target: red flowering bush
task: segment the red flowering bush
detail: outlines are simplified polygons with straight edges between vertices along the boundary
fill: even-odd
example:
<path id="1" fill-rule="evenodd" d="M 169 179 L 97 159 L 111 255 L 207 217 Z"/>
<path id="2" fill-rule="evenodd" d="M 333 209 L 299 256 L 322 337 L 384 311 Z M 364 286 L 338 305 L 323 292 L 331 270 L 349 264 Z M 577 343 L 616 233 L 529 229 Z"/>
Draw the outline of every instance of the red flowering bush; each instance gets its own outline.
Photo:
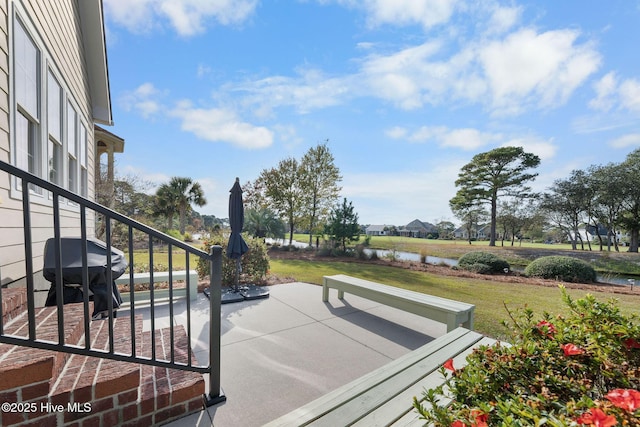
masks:
<path id="1" fill-rule="evenodd" d="M 510 320 L 504 324 L 513 331 L 512 343 L 481 347 L 467 357 L 467 365 L 462 368 L 455 368 L 451 359 L 440 370 L 445 378 L 441 386 L 425 391 L 422 399 L 414 398 L 414 406 L 426 423 L 437 426 L 577 426 L 581 425 L 606 426 L 640 426 L 640 327 L 635 316 L 626 316 L 620 313 L 615 301 L 600 302 L 590 295 L 574 301 L 562 287 L 562 299 L 567 307 L 566 313 L 553 317 L 546 312 L 539 320 L 529 308 L 508 312 Z"/>

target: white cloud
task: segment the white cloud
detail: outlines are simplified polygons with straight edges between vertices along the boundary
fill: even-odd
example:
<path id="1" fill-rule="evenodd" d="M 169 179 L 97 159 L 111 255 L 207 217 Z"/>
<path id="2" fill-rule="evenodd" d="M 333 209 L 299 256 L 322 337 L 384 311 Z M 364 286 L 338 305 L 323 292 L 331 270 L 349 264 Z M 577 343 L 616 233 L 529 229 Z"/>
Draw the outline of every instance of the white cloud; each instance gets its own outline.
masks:
<path id="1" fill-rule="evenodd" d="M 411 25 L 420 25 L 427 29 L 434 26 L 447 23 L 451 19 L 459 0 L 334 0 L 338 3 L 350 7 L 363 10 L 366 14 L 369 25 L 376 26 L 387 24 L 398 26 Z M 320 3 L 329 3 L 332 1 L 324 0 L 320 0 Z"/>
<path id="2" fill-rule="evenodd" d="M 375 96 L 391 101 L 400 107 L 407 110 L 421 107 L 424 102 L 425 93 L 436 93 L 442 82 L 445 72 L 444 67 L 429 61 L 432 56 L 439 52 L 442 46 L 439 41 L 431 41 L 420 45 L 410 47 L 388 55 L 371 55 L 362 62 L 360 74 L 361 78 L 355 79 L 360 85 L 367 84 L 359 88 L 359 92 L 364 95 Z"/>
<path id="3" fill-rule="evenodd" d="M 352 77 L 328 77 L 318 70 L 314 69 L 298 69 L 296 77 L 274 76 L 238 84 L 231 84 L 226 87 L 226 90 L 244 92 L 248 94 L 244 102 L 250 105 L 255 105 L 255 113 L 260 117 L 266 117 L 272 114 L 273 109 L 279 107 L 293 107 L 301 114 L 305 114 L 312 110 L 323 108 L 340 104 L 349 93 L 350 89 L 353 85 L 350 81 Z"/>
<path id="4" fill-rule="evenodd" d="M 611 109 L 615 101 L 614 97 L 617 87 L 617 79 L 614 72 L 609 72 L 594 84 L 593 86 L 596 93 L 596 98 L 592 99 L 589 103 L 590 108 L 602 111 L 607 111 Z"/>
<path id="5" fill-rule="evenodd" d="M 430 28 L 436 25 L 446 23 L 451 19 L 457 0 L 369 0 L 362 2 L 364 7 L 368 10 L 370 21 L 375 25 L 385 24 L 402 25 L 419 24 L 426 28 Z"/>
<path id="6" fill-rule="evenodd" d="M 127 92 L 120 98 L 120 102 L 125 111 L 135 111 L 142 115 L 146 119 L 151 118 L 162 111 L 162 105 L 160 100 L 164 94 L 163 92 L 159 90 L 151 83 L 147 82 L 142 84 L 134 90 Z"/>
<path id="7" fill-rule="evenodd" d="M 475 129 L 466 128 L 464 129 L 456 129 L 452 130 L 441 137 L 441 145 L 445 147 L 455 147 L 467 150 L 475 150 L 493 141 L 500 139 L 500 135 L 496 135 L 480 132 Z"/>
<path id="8" fill-rule="evenodd" d="M 621 84 L 619 90 L 621 105 L 625 108 L 634 111 L 640 112 L 640 81 L 633 79 L 628 79 Z"/>
<path id="9" fill-rule="evenodd" d="M 548 160 L 554 158 L 558 149 L 557 145 L 553 144 L 552 140 L 544 141 L 546 140 L 541 140 L 535 137 L 522 137 L 510 139 L 501 145 L 506 146 L 522 147 L 524 151 L 539 156 L 541 160 Z"/>
<path id="10" fill-rule="evenodd" d="M 522 113 L 523 104 L 532 104 L 542 107 L 552 107 L 565 103 L 574 90 L 582 84 L 599 66 L 601 61 L 600 54 L 589 44 L 576 45 L 579 32 L 571 30 L 557 30 L 538 34 L 534 29 L 522 29 L 501 40 L 494 41 L 481 49 L 479 59 L 490 86 L 492 96 L 491 103 L 494 108 L 503 113 Z"/>
<path id="11" fill-rule="evenodd" d="M 130 31 L 136 33 L 147 33 L 162 26 L 165 21 L 181 36 L 192 36 L 206 31 L 207 21 L 213 20 L 222 25 L 230 25 L 242 23 L 251 16 L 258 4 L 258 0 L 138 0 L 134 1 L 128 0 L 105 0 L 105 14 L 108 18 L 125 27 Z"/>
<path id="12" fill-rule="evenodd" d="M 462 149 L 468 151 L 475 150 L 486 145 L 497 142 L 503 139 L 502 135 L 482 132 L 472 128 L 449 129 L 443 126 L 423 126 L 411 133 L 405 130 L 405 136 L 408 141 L 421 143 L 433 141 L 444 147 L 453 147 Z"/>
<path id="13" fill-rule="evenodd" d="M 206 75 L 211 73 L 212 72 L 212 68 L 203 64 L 199 64 L 196 72 L 198 78 L 204 77 Z"/>
<path id="14" fill-rule="evenodd" d="M 194 107 L 189 101 L 181 101 L 168 115 L 178 118 L 182 121 L 181 126 L 182 130 L 192 133 L 202 139 L 215 142 L 228 142 L 235 146 L 246 149 L 257 149 L 269 147 L 273 142 L 273 132 L 265 127 L 257 126 L 241 121 L 233 111 L 220 108 L 211 108 L 207 109 Z"/>
<path id="15" fill-rule="evenodd" d="M 385 134 L 389 137 L 393 139 L 401 139 L 406 137 L 408 130 L 402 127 L 397 126 L 392 128 L 385 131 Z"/>
<path id="16" fill-rule="evenodd" d="M 609 145 L 614 148 L 619 148 L 636 147 L 640 146 L 640 133 L 635 133 L 633 134 L 629 134 L 615 139 L 609 142 Z"/>
<path id="17" fill-rule="evenodd" d="M 522 7 L 505 7 L 495 6 L 491 12 L 491 15 L 488 22 L 487 32 L 492 33 L 502 33 L 510 29 L 519 22 L 522 12 Z"/>

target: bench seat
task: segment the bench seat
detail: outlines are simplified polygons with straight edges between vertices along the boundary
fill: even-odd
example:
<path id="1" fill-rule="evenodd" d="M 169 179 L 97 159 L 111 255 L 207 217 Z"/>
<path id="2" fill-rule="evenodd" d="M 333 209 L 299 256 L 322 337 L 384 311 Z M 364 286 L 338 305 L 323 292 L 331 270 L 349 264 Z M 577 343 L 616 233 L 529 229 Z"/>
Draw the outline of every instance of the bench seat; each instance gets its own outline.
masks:
<path id="1" fill-rule="evenodd" d="M 419 419 L 412 405 L 414 396 L 421 398 L 423 391 L 441 384 L 445 380 L 439 370 L 447 359 L 453 358 L 456 368 L 464 366 L 468 354 L 481 345 L 493 345 L 496 341 L 473 331 L 460 327 L 341 387 L 267 424 L 270 427 L 301 426 L 325 426 L 330 427 L 352 425 L 371 427 L 380 426 L 398 426 L 423 425 L 424 421 Z"/>
<path id="2" fill-rule="evenodd" d="M 446 324 L 448 333 L 461 325 L 468 329 L 473 330 L 474 305 L 413 291 L 374 282 L 346 275 L 323 276 L 323 301 L 327 302 L 330 288 L 338 289 L 338 299 L 343 299 L 345 292 L 425 317 Z"/>

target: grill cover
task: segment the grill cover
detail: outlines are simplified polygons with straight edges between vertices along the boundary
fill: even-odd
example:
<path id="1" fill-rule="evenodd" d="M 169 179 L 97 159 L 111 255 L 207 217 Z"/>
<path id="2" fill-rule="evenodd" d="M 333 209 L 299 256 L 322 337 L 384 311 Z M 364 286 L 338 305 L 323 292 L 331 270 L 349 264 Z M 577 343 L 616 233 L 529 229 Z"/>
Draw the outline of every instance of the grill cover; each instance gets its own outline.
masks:
<path id="1" fill-rule="evenodd" d="M 108 296 L 107 275 L 109 267 L 107 263 L 107 247 L 106 243 L 94 238 L 87 238 L 87 261 L 89 281 L 89 288 L 93 294 L 94 306 L 94 314 L 108 310 Z M 62 278 L 64 286 L 64 303 L 83 302 L 82 288 L 67 285 L 82 285 L 83 268 L 82 261 L 82 238 L 61 238 Z M 45 247 L 43 273 L 45 279 L 52 283 L 46 302 L 46 306 L 56 306 L 55 288 L 56 274 L 55 239 L 52 238 L 46 241 Z M 111 247 L 111 263 L 112 279 L 114 280 L 122 275 L 128 266 L 124 253 L 118 249 Z M 119 308 L 122 301 L 116 286 L 114 282 L 112 288 L 113 308 Z"/>

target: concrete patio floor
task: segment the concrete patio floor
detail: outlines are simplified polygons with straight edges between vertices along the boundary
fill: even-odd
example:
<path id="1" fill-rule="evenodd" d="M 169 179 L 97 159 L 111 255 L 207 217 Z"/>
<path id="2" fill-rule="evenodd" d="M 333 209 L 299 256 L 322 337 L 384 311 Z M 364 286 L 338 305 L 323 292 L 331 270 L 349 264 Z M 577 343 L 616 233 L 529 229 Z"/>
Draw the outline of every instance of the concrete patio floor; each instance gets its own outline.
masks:
<path id="1" fill-rule="evenodd" d="M 227 398 L 226 402 L 168 424 L 172 427 L 187 426 L 244 427 L 260 426 L 351 381 L 446 333 L 445 325 L 348 294 L 342 302 L 337 297 L 337 292 L 332 290 L 328 304 L 322 301 L 320 286 L 303 283 L 292 283 L 271 286 L 269 298 L 222 305 L 222 325 L 221 384 Z M 193 336 L 192 347 L 198 360 L 204 364 L 208 359 L 209 300 L 202 294 L 198 294 L 198 300 L 190 307 Z M 182 300 L 174 303 L 174 318 L 176 323 L 186 325 L 186 302 Z M 156 308 L 156 328 L 166 326 L 169 320 L 168 306 Z M 145 327 L 149 328 L 148 314 L 145 318 Z"/>

